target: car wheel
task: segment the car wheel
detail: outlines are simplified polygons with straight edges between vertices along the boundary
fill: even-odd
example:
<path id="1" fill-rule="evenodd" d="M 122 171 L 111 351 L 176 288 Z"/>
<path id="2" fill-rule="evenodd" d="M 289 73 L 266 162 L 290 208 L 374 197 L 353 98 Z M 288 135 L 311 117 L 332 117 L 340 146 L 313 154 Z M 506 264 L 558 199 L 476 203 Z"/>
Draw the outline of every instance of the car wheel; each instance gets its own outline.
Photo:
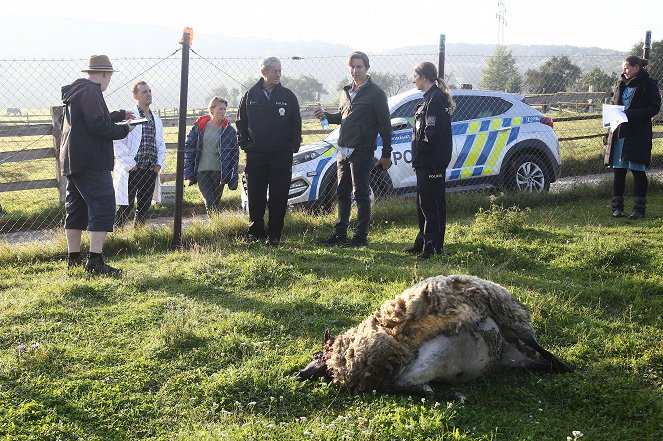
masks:
<path id="1" fill-rule="evenodd" d="M 507 169 L 507 174 L 504 181 L 506 188 L 521 191 L 534 193 L 549 190 L 551 179 L 551 168 L 547 161 L 542 159 L 537 156 L 529 154 L 525 154 L 514 158 Z"/>

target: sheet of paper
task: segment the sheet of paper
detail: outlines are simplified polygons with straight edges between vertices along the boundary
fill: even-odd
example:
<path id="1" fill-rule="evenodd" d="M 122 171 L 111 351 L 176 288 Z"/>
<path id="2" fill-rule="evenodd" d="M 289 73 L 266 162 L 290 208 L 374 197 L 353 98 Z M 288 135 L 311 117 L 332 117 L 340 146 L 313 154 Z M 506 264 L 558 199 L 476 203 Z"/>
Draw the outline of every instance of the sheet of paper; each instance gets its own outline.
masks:
<path id="1" fill-rule="evenodd" d="M 603 104 L 602 109 L 602 120 L 604 129 L 608 126 L 613 133 L 620 124 L 628 121 L 628 119 L 624 112 L 624 106 L 620 105 L 613 105 Z"/>

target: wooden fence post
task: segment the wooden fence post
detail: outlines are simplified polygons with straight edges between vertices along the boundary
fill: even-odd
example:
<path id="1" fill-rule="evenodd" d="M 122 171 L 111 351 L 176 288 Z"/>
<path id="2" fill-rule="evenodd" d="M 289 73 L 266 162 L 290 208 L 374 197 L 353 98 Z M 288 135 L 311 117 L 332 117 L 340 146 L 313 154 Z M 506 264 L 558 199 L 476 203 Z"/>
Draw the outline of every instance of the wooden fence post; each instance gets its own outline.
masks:
<path id="1" fill-rule="evenodd" d="M 53 147 L 55 152 L 56 174 L 56 178 L 60 195 L 60 203 L 64 205 L 66 193 L 66 179 L 62 176 L 60 160 L 60 146 L 62 131 L 62 127 L 64 116 L 64 106 L 52 106 L 50 110 L 52 121 L 52 127 Z"/>

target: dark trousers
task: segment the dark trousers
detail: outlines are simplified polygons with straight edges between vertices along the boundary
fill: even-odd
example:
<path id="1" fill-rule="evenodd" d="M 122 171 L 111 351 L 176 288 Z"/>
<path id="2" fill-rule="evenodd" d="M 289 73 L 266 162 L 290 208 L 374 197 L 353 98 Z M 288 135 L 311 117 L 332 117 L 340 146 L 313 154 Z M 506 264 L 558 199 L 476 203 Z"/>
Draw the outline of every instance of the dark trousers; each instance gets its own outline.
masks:
<path id="1" fill-rule="evenodd" d="M 634 178 L 634 197 L 647 197 L 648 183 L 646 172 L 642 171 L 631 170 Z M 614 168 L 613 193 L 614 196 L 624 196 L 625 190 L 625 183 L 628 169 Z"/>
<path id="2" fill-rule="evenodd" d="M 431 169 L 416 169 L 417 183 L 417 208 L 419 228 L 419 232 L 418 237 L 423 237 L 425 249 L 440 249 L 444 246 L 444 241 L 446 225 L 446 205 L 445 174 L 444 170 L 438 171 Z"/>
<path id="3" fill-rule="evenodd" d="M 129 218 L 134 206 L 134 201 L 136 201 L 136 208 L 135 223 L 141 225 L 145 223 L 148 211 L 152 202 L 157 174 L 153 169 L 137 169 L 129 172 L 128 187 L 128 205 L 120 205 L 116 214 L 116 225 L 123 225 Z"/>
<path id="4" fill-rule="evenodd" d="M 267 233 L 268 237 L 280 239 L 285 217 L 292 173 L 292 161 L 293 155 L 290 150 L 283 150 L 278 152 L 260 153 L 247 151 L 245 172 L 248 196 L 249 222 L 248 233 L 258 237 L 265 237 L 264 218 L 265 210 L 268 205 L 269 219 Z M 269 191 L 269 199 L 266 198 Z"/>
<path id="5" fill-rule="evenodd" d="M 67 176 L 65 207 L 65 229 L 73 229 L 100 232 L 112 232 L 115 218 L 115 196 L 111 172 L 110 170 L 86 170 Z"/>
<path id="6" fill-rule="evenodd" d="M 205 202 L 206 209 L 208 213 L 217 212 L 220 210 L 220 204 L 224 186 L 221 182 L 221 171 L 199 171 L 196 177 L 198 182 L 198 186 Z"/>
<path id="7" fill-rule="evenodd" d="M 349 157 L 343 159 L 339 151 L 337 158 L 337 186 L 338 216 L 334 229 L 336 234 L 346 237 L 350 218 L 353 193 L 357 208 L 357 221 L 354 231 L 355 237 L 365 239 L 368 234 L 371 212 L 370 189 L 370 173 L 374 156 L 372 149 L 355 149 Z"/>

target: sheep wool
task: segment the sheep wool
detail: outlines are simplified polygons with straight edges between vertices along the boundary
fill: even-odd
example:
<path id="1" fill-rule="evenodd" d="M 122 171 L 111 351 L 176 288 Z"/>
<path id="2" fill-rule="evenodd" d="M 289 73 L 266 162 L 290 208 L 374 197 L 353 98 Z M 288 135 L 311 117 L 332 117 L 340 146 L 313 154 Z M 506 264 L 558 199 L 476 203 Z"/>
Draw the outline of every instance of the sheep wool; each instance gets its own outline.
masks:
<path id="1" fill-rule="evenodd" d="M 325 346 L 324 355 L 328 370 L 335 383 L 356 391 L 367 391 L 378 389 L 392 381 L 398 375 L 401 368 L 413 361 L 420 345 L 439 334 L 450 335 L 458 334 L 462 330 L 473 330 L 489 316 L 496 322 L 507 341 L 517 341 L 516 334 L 533 334 L 530 311 L 502 286 L 473 276 L 463 275 L 448 275 L 428 278 L 404 291 L 395 298 L 387 301 L 375 312 L 358 325 L 328 341 Z"/>

